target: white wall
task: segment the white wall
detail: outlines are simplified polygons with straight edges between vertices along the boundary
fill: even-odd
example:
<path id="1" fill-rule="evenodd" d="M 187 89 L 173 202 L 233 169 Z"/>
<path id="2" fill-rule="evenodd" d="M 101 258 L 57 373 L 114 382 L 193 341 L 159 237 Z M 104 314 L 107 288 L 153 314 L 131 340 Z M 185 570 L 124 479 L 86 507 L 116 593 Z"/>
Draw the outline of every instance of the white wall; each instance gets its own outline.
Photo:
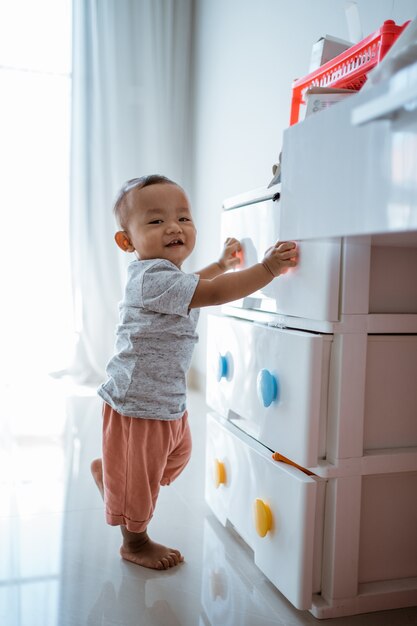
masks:
<path id="1" fill-rule="evenodd" d="M 282 135 L 289 122 L 292 80 L 308 73 L 312 44 L 321 36 L 327 34 L 349 40 L 348 26 L 345 11 L 346 0 L 197 0 L 196 7 L 194 71 L 195 69 L 194 185 L 190 192 L 198 229 L 197 247 L 190 264 L 195 268 L 201 267 L 218 258 L 220 247 L 220 213 L 223 199 L 268 184 L 272 177 L 272 164 L 277 160 L 282 144 Z M 378 29 L 386 19 L 393 19 L 399 24 L 417 15 L 417 0 L 357 0 L 364 37 Z M 206 310 L 203 310 L 199 326 L 200 341 L 195 351 L 194 368 L 200 380 L 204 381 L 206 350 Z"/>

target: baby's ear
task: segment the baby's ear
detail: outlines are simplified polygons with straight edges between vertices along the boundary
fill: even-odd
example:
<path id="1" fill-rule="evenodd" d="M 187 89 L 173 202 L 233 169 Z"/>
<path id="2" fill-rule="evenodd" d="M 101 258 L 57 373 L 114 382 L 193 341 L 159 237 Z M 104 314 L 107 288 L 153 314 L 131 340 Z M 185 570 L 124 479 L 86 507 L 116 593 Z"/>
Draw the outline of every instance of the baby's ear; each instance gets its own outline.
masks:
<path id="1" fill-rule="evenodd" d="M 129 237 L 125 231 L 118 231 L 115 235 L 115 240 L 118 246 L 125 252 L 132 252 L 134 251 L 134 247 L 131 242 Z"/>

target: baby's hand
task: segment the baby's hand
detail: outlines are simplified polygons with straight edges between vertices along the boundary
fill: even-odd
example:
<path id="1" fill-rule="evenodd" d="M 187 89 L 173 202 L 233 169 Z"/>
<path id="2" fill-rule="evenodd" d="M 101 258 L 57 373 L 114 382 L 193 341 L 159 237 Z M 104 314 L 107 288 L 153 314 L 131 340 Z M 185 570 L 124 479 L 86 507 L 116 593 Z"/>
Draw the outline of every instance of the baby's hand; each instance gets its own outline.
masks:
<path id="1" fill-rule="evenodd" d="M 240 264 L 240 260 L 237 254 L 241 249 L 240 243 L 237 239 L 233 238 L 227 238 L 225 242 L 223 251 L 218 263 L 220 267 L 224 272 L 235 267 Z"/>
<path id="2" fill-rule="evenodd" d="M 286 272 L 288 268 L 297 266 L 298 258 L 297 248 L 295 242 L 278 242 L 266 251 L 262 263 L 274 277 L 278 276 Z"/>

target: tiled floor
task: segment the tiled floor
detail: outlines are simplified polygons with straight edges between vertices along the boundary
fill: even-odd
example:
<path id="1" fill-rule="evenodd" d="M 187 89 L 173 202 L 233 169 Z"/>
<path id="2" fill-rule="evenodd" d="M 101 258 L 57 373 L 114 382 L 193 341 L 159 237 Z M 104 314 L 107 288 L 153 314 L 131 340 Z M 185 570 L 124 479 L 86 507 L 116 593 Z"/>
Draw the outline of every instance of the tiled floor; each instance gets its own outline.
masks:
<path id="1" fill-rule="evenodd" d="M 103 517 L 103 504 L 89 473 L 90 460 L 100 453 L 100 403 L 93 390 L 72 387 L 65 382 L 48 379 L 35 382 L 33 391 L 22 391 L 11 386 L 1 389 L 2 404 L 0 420 L 0 624 L 7 626 L 229 626 L 256 626 L 325 624 L 329 626 L 408 626 L 417 623 L 417 608 L 362 615 L 319 622 L 307 612 L 296 611 L 273 587 L 254 565 L 250 552 L 233 530 L 223 528 L 211 514 L 204 501 L 204 430 L 206 406 L 200 394 L 190 393 L 189 410 L 194 442 L 193 458 L 185 472 L 172 486 L 162 489 L 155 517 L 150 526 L 150 533 L 156 540 L 181 549 L 187 560 L 179 567 L 163 572 L 152 571 L 122 561 L 118 552 L 120 541 L 119 529 L 107 526 Z"/>

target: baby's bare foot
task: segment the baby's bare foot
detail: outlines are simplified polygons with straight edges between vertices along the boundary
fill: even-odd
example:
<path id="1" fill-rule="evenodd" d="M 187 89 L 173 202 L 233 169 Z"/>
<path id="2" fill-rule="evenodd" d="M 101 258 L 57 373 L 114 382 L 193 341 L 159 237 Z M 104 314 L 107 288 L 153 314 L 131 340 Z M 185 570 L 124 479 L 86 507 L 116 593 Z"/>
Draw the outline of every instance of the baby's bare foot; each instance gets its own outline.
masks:
<path id="1" fill-rule="evenodd" d="M 90 468 L 92 475 L 99 490 L 102 497 L 104 498 L 103 474 L 102 461 L 101 459 L 96 459 L 92 461 Z"/>
<path id="2" fill-rule="evenodd" d="M 135 541 L 128 541 L 125 539 L 121 548 L 120 553 L 123 559 L 130 561 L 134 563 L 148 568 L 160 570 L 168 569 L 177 565 L 185 559 L 178 550 L 170 548 L 152 541 L 146 533 L 140 533 L 141 537 Z"/>

